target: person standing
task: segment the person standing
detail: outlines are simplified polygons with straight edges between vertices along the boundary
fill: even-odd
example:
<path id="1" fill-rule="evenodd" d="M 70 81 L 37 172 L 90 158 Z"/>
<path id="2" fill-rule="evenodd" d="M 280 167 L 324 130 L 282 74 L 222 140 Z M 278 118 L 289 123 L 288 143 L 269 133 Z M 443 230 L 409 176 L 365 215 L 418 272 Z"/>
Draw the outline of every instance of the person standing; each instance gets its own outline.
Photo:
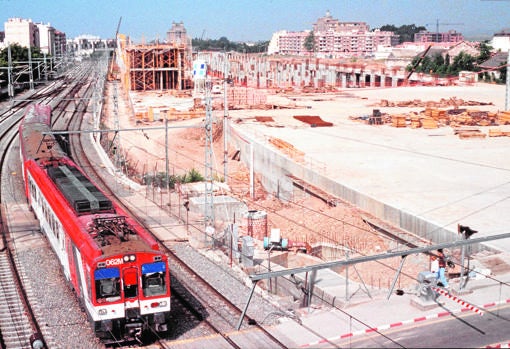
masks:
<path id="1" fill-rule="evenodd" d="M 438 261 L 437 256 L 433 255 L 431 255 L 430 260 L 431 260 L 430 265 L 430 271 L 436 275 L 436 279 L 438 277 L 439 265 Z"/>
<path id="2" fill-rule="evenodd" d="M 437 259 L 438 263 L 438 279 L 444 288 L 449 288 L 449 285 L 446 278 L 446 266 L 447 262 L 446 257 L 444 254 L 443 249 L 437 249 L 438 255 Z"/>

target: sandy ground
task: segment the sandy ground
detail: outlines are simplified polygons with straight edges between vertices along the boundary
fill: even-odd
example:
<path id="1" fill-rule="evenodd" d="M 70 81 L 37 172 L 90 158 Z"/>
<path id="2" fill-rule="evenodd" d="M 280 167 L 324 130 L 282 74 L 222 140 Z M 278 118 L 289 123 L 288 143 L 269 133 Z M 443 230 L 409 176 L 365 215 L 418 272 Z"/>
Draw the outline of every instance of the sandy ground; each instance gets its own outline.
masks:
<path id="1" fill-rule="evenodd" d="M 361 218 L 367 214 L 345 202 L 333 207 L 309 195 L 298 196 L 294 202 L 281 202 L 264 191 L 260 185 L 256 185 L 255 199 L 249 196 L 249 172 L 241 162 L 231 159 L 236 150 L 230 147 L 227 151 L 228 157 L 228 182 L 233 196 L 246 203 L 250 209 L 267 211 L 269 228 L 280 228 L 282 236 L 294 241 L 327 242 L 348 246 L 359 254 L 350 253 L 350 257 L 380 253 L 402 247 L 380 235 Z M 253 118 L 258 115 L 271 115 L 287 127 L 299 127 L 299 122 L 291 117 L 296 114 L 319 115 L 326 120 L 333 120 L 337 123 L 354 123 L 348 117 L 370 115 L 373 109 L 380 109 L 387 114 L 423 110 L 423 107 L 406 107 L 380 108 L 381 100 L 396 101 L 416 100 L 438 102 L 443 99 L 460 101 L 464 103 L 476 101 L 485 105 L 478 107 L 468 107 L 493 112 L 504 110 L 505 96 L 501 87 L 487 85 L 482 88 L 470 86 L 396 88 L 392 89 L 347 89 L 334 94 L 305 95 L 301 94 L 268 95 L 268 104 L 286 106 L 278 111 L 271 109 L 230 110 L 228 114 L 231 122 Z M 203 125 L 203 119 L 193 119 L 170 122 L 167 137 L 162 120 L 149 123 L 137 121 L 123 103 L 119 103 L 119 123 L 122 128 L 148 128 L 144 131 L 122 132 L 120 140 L 131 167 L 139 176 L 145 173 L 165 171 L 165 145 L 168 144 L 169 169 L 171 174 L 181 175 L 194 168 L 203 174 L 205 138 L 203 128 L 191 128 Z M 396 258 L 385 260 L 384 264 L 373 262 L 359 264 L 357 268 L 364 281 L 374 286 L 388 287 L 402 259 Z M 224 149 L 222 131 L 223 110 L 213 112 L 218 121 L 214 127 L 214 144 L 213 165 L 220 179 L 223 175 Z M 416 283 L 415 277 L 420 271 L 429 269 L 429 260 L 425 256 L 417 262 L 405 264 L 397 286 L 405 287 Z M 107 105 L 105 115 L 112 115 L 112 107 Z M 104 122 L 112 127 L 115 121 L 110 118 Z M 166 103 L 173 103 L 170 96 Z M 126 95 L 119 94 L 126 101 Z M 149 104 L 152 97 L 146 97 Z M 338 258 L 344 258 L 343 252 Z M 161 104 L 160 94 L 158 99 Z"/>

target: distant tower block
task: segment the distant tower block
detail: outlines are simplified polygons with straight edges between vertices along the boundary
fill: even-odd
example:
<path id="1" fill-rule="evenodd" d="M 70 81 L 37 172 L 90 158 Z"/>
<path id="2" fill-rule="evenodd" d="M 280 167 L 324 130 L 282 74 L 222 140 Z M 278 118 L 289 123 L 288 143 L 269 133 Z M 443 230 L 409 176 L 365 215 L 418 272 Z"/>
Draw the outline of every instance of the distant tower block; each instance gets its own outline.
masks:
<path id="1" fill-rule="evenodd" d="M 205 61 L 201 60 L 195 60 L 193 63 L 193 71 L 194 89 L 194 93 L 196 94 L 205 92 L 205 85 L 207 73 L 207 65 Z"/>
<path id="2" fill-rule="evenodd" d="M 265 211 L 251 210 L 243 214 L 243 224 L 246 229 L 246 235 L 253 237 L 254 239 L 263 240 L 267 235 L 267 229 L 268 231 L 267 222 L 267 214 Z"/>

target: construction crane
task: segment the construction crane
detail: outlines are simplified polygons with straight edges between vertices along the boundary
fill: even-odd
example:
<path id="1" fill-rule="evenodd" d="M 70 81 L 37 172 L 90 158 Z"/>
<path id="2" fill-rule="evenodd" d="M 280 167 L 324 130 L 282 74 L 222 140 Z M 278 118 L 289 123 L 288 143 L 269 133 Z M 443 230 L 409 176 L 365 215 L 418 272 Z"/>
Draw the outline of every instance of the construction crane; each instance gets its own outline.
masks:
<path id="1" fill-rule="evenodd" d="M 118 38 L 117 38 L 119 31 L 121 23 L 122 17 L 120 17 L 119 20 L 116 31 L 114 39 L 115 41 L 114 48 L 108 72 L 108 81 L 112 81 L 116 79 L 116 75 L 114 71 L 114 67 L 116 66 L 116 58 L 117 42 Z"/>
<path id="2" fill-rule="evenodd" d="M 436 38 L 435 42 L 439 42 L 439 26 L 442 25 L 464 25 L 464 23 L 440 23 L 438 18 L 437 20 L 436 18 L 436 24 L 435 22 L 436 30 Z M 431 23 L 425 24 L 427 27 L 433 24 Z"/>

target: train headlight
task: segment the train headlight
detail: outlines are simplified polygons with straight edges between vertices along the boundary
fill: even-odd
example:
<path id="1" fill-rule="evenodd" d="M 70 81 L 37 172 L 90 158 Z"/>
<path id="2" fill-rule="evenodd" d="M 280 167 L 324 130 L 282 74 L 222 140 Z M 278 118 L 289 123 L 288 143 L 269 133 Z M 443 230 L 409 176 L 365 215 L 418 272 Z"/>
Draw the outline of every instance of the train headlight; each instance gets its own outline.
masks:
<path id="1" fill-rule="evenodd" d="M 99 309 L 98 312 L 99 315 L 107 315 L 107 309 Z"/>
<path id="2" fill-rule="evenodd" d="M 136 260 L 136 256 L 134 255 L 130 255 L 129 258 L 130 261 L 133 262 Z"/>
<path id="3" fill-rule="evenodd" d="M 125 263 L 130 262 L 134 262 L 136 259 L 136 255 L 124 255 L 123 259 Z"/>

